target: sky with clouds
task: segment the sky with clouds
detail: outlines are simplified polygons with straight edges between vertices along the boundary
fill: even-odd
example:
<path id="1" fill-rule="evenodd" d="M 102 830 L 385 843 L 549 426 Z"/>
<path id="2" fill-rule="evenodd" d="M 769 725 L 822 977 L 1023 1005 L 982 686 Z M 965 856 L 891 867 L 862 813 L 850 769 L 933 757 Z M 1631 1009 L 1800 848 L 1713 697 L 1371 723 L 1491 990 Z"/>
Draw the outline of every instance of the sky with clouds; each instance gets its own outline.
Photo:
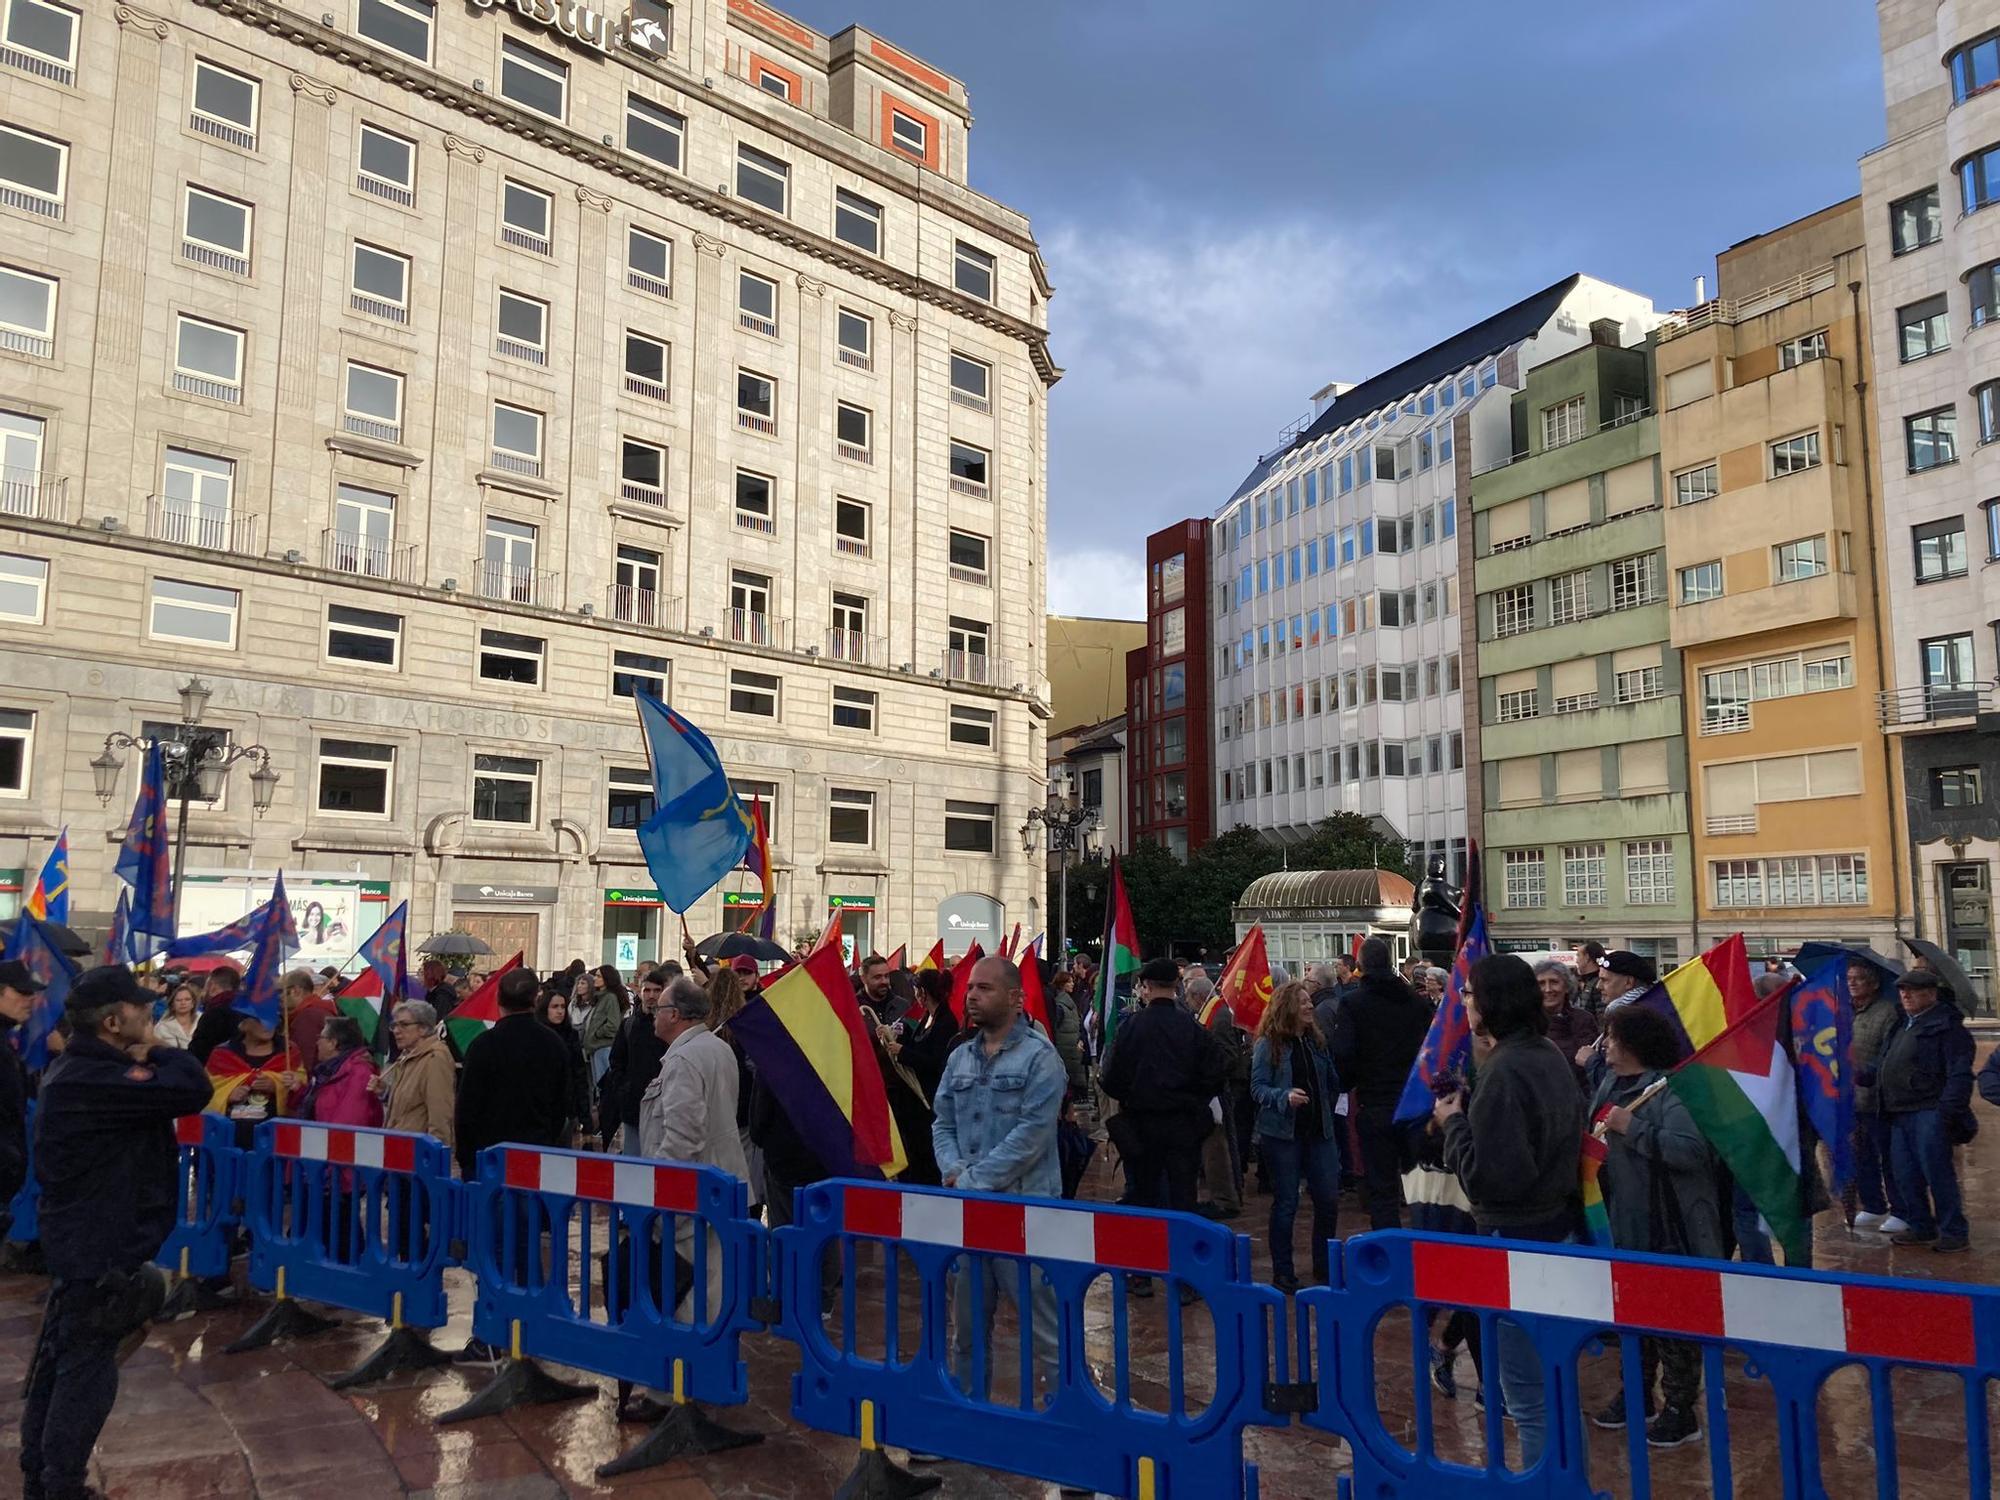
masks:
<path id="1" fill-rule="evenodd" d="M 1210 514 L 1328 380 L 1358 381 L 1576 270 L 1682 306 L 1719 249 L 1858 192 L 1857 161 L 1884 133 L 1875 6 L 1867 0 L 1498 0 L 1267 0 L 1259 6 L 1191 0 L 777 0 L 782 9 L 829 33 L 858 22 L 966 81 L 974 114 L 970 171 L 974 187 L 1031 215 L 1057 292 L 1050 308 L 1053 356 L 1068 372 L 1050 399 L 1048 608 L 1057 613 L 1140 616 L 1144 535 L 1183 516 Z"/>

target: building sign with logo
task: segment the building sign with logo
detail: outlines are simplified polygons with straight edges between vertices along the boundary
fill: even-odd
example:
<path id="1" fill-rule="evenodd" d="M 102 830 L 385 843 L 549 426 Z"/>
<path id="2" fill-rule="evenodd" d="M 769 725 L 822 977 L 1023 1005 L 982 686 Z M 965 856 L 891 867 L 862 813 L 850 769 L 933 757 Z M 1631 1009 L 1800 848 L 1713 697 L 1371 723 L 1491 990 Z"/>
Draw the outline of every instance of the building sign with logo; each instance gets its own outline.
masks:
<path id="1" fill-rule="evenodd" d="M 671 39 L 658 21 L 626 11 L 617 21 L 574 0 L 472 0 L 477 8 L 511 8 L 525 20 L 551 29 L 583 45 L 609 54 L 622 46 L 651 55 L 667 57 Z"/>
<path id="2" fill-rule="evenodd" d="M 871 912 L 875 909 L 876 902 L 874 895 L 833 895 L 828 898 L 829 911 L 848 910 Z"/>
<path id="3" fill-rule="evenodd" d="M 656 889 L 610 888 L 603 892 L 604 904 L 608 906 L 659 907 L 664 905 L 662 896 Z"/>
<path id="4" fill-rule="evenodd" d="M 1003 905 L 993 898 L 980 893 L 962 892 L 947 898 L 938 905 L 938 931 L 947 956 L 963 955 L 976 941 L 987 954 L 994 952 L 1000 939 L 1005 914 Z"/>
<path id="5" fill-rule="evenodd" d="M 554 905 L 558 897 L 558 888 L 550 885 L 513 885 L 497 884 L 455 884 L 452 888 L 453 904 Z"/>

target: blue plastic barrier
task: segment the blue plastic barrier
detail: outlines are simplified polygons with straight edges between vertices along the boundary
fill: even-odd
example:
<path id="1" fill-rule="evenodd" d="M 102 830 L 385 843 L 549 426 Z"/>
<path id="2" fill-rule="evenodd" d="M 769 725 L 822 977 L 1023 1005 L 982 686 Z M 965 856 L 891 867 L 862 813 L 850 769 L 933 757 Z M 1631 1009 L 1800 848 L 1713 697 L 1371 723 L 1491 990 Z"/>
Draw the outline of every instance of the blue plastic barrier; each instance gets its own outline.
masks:
<path id="1" fill-rule="evenodd" d="M 218 1278 L 228 1273 L 234 1232 L 238 1226 L 243 1154 L 235 1148 L 235 1124 L 222 1116 L 205 1113 L 181 1117 L 174 1123 L 178 1145 L 176 1221 L 154 1262 L 182 1277 Z"/>
<path id="2" fill-rule="evenodd" d="M 1383 1232 L 1333 1245 L 1336 1285 L 1299 1294 L 1300 1339 L 1317 1345 L 1317 1403 L 1304 1420 L 1347 1439 L 1354 1457 L 1354 1493 L 1376 1500 L 1468 1500 L 1508 1492 L 1593 1497 L 1578 1366 L 1609 1332 L 1654 1334 L 1697 1347 L 1703 1367 L 1703 1425 L 1713 1494 L 1735 1494 L 1725 1382 L 1765 1379 L 1776 1399 L 1780 1467 L 1786 1500 L 1823 1496 L 1818 1396 L 1825 1381 L 1843 1367 L 1859 1366 L 1869 1381 L 1879 1493 L 1896 1493 L 1896 1436 L 1890 1374 L 1911 1365 L 1952 1372 L 1962 1387 L 1971 1496 L 1992 1496 L 1993 1449 L 1987 1414 L 1986 1382 L 2000 1378 L 2000 1290 L 1944 1283 L 1770 1269 L 1724 1262 L 1469 1238 Z M 1444 1460 L 1436 1452 L 1425 1312 L 1445 1308 L 1472 1309 L 1481 1321 L 1486 1406 L 1483 1467 Z M 1524 1477 L 1503 1465 L 1497 1325 L 1504 1319 L 1532 1340 L 1546 1383 L 1547 1441 L 1541 1463 Z M 1377 1327 L 1397 1309 L 1409 1312 L 1410 1362 L 1395 1361 L 1415 1405 L 1415 1445 L 1407 1446 L 1385 1428 L 1378 1405 Z M 1617 1341 L 1624 1382 L 1630 1494 L 1653 1494 L 1642 1409 L 1641 1338 L 1625 1336 Z M 1728 1349 L 1747 1355 L 1747 1373 L 1729 1374 L 1723 1357 Z"/>
<path id="3" fill-rule="evenodd" d="M 829 1182 L 799 1191 L 796 1224 L 775 1233 L 783 1335 L 798 1345 L 803 1366 L 793 1385 L 793 1416 L 817 1429 L 861 1438 L 865 1471 L 882 1441 L 1111 1495 L 1160 1500 L 1224 1500 L 1244 1494 L 1243 1430 L 1249 1425 L 1285 1423 L 1263 1405 L 1270 1331 L 1282 1315 L 1283 1296 L 1252 1281 L 1249 1241 L 1195 1216 L 856 1182 Z M 984 1273 L 966 1282 L 970 1369 L 989 1366 L 986 1295 L 1009 1282 L 1021 1313 L 1019 1404 L 999 1404 L 962 1389 L 952 1367 L 953 1281 L 977 1268 L 1005 1279 L 990 1284 Z M 884 1256 L 883 1359 L 856 1349 L 857 1244 L 875 1240 L 907 1256 L 915 1269 L 922 1316 L 914 1358 L 901 1361 L 902 1279 L 897 1254 Z M 1168 1329 L 1165 1412 L 1148 1411 L 1133 1401 L 1128 1302 L 1133 1278 L 1163 1277 L 1161 1309 Z M 1215 1389 L 1206 1407 L 1194 1414 L 1187 1399 L 1179 1285 L 1190 1288 L 1206 1303 L 1215 1331 Z M 1057 1356 L 1054 1368 L 1036 1368 L 1035 1279 L 1044 1277 L 1056 1309 Z M 1108 1392 L 1099 1390 L 1087 1361 L 1086 1328 L 1108 1311 L 1115 1351 Z M 828 1252 L 838 1256 L 844 1348 L 835 1346 L 820 1317 Z M 1099 1277 L 1107 1278 L 1108 1307 L 1085 1306 Z"/>

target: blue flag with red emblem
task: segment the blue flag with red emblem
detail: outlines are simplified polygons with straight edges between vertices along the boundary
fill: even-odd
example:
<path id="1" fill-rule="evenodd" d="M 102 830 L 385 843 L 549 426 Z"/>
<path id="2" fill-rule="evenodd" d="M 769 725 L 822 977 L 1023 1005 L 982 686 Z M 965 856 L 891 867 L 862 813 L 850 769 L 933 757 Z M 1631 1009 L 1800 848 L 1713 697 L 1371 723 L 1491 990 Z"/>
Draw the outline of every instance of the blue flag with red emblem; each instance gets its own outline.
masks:
<path id="1" fill-rule="evenodd" d="M 79 976 L 79 970 L 61 951 L 44 922 L 25 911 L 20 916 L 4 953 L 4 959 L 21 961 L 44 988 L 34 995 L 29 1015 L 11 1039 L 16 1044 L 27 1067 L 35 1072 L 47 1066 L 50 1060 L 48 1041 L 63 1013 L 71 984 Z"/>
<path id="2" fill-rule="evenodd" d="M 1838 950 L 1803 961 L 1800 978 L 1789 995 L 1789 1020 L 1799 1101 L 1815 1132 L 1828 1147 L 1832 1162 L 1832 1192 L 1839 1195 L 1853 1178 L 1854 1082 L 1849 1064 L 1853 1011 L 1847 977 L 1849 954 Z"/>
<path id="3" fill-rule="evenodd" d="M 1430 1115 L 1434 1102 L 1433 1084 L 1440 1078 L 1452 1075 L 1464 1076 L 1470 1059 L 1471 1033 L 1464 997 L 1471 967 L 1491 951 L 1483 908 L 1475 903 L 1450 972 L 1445 998 L 1437 1009 L 1393 1117 L 1398 1124 Z"/>
<path id="4" fill-rule="evenodd" d="M 382 995 L 390 1008 L 399 1000 L 411 998 L 421 993 L 409 978 L 407 944 L 407 901 L 405 901 L 363 942 L 358 953 L 380 982 Z"/>
<path id="5" fill-rule="evenodd" d="M 157 744 L 147 752 L 127 837 L 113 870 L 131 889 L 128 946 L 139 959 L 149 957 L 173 941 L 176 929 L 175 893 L 172 885 L 170 843 L 168 831 L 165 761 L 163 749 Z"/>

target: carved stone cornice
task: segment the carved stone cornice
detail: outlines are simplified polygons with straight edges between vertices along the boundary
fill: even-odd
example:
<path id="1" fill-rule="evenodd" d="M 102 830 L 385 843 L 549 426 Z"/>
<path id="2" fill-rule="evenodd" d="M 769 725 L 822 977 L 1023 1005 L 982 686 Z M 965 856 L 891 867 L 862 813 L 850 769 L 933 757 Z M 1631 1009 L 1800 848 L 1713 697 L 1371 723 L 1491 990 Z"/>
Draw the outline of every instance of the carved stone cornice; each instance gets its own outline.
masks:
<path id="1" fill-rule="evenodd" d="M 294 92 L 317 100 L 328 107 L 337 103 L 338 94 L 333 88 L 296 73 L 290 76 L 289 84 Z"/>
<path id="2" fill-rule="evenodd" d="M 169 27 L 163 19 L 131 5 L 119 5 L 114 10 L 115 21 L 122 28 L 132 29 L 153 35 L 157 40 L 165 41 L 169 34 Z"/>

